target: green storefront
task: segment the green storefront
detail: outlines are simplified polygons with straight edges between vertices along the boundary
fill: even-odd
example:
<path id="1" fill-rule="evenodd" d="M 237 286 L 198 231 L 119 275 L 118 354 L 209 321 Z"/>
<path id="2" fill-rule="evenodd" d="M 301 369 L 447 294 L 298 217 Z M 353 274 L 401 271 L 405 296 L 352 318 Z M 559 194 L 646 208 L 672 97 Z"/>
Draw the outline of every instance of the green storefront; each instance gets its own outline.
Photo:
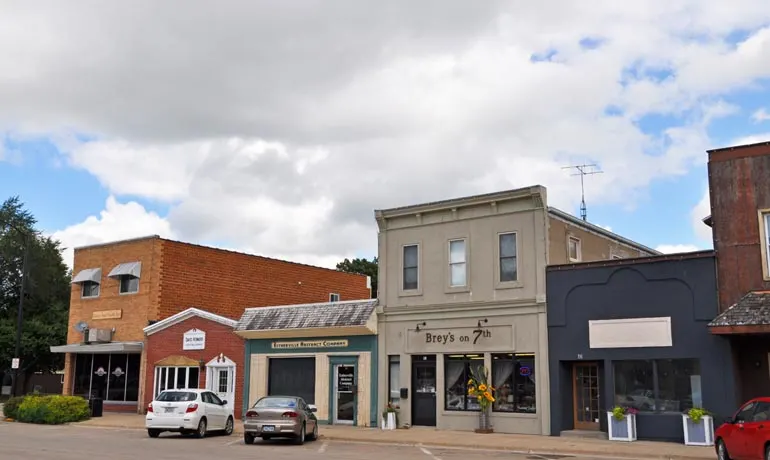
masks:
<path id="1" fill-rule="evenodd" d="M 378 420 L 376 378 L 377 367 L 376 300 L 355 301 L 259 308 L 250 309 L 245 312 L 236 329 L 237 334 L 247 339 L 245 348 L 244 413 L 261 397 L 267 395 L 285 395 L 300 396 L 317 407 L 317 417 L 322 423 L 363 426 L 377 426 Z"/>

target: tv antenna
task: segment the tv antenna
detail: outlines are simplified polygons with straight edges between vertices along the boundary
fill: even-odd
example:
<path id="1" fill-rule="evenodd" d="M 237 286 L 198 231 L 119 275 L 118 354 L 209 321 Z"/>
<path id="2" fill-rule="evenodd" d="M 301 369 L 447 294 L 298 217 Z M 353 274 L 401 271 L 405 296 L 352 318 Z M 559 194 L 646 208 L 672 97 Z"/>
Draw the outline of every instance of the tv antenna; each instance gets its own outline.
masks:
<path id="1" fill-rule="evenodd" d="M 603 173 L 596 164 L 581 164 L 583 165 L 566 166 L 561 169 L 573 169 L 578 171 L 570 176 L 580 176 L 581 186 L 581 199 L 580 212 L 582 220 L 587 221 L 587 209 L 585 201 L 584 176 L 588 175 L 599 174 Z"/>

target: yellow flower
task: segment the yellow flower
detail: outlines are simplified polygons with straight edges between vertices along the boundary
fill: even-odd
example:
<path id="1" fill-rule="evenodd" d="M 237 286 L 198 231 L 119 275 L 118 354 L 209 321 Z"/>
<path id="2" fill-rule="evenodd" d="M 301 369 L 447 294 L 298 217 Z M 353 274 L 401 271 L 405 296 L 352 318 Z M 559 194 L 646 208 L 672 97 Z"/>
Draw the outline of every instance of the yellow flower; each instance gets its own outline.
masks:
<path id="1" fill-rule="evenodd" d="M 473 383 L 473 379 L 469 379 L 468 384 L 468 385 L 472 385 Z"/>
<path id="2" fill-rule="evenodd" d="M 480 386 L 479 384 L 479 390 L 483 392 L 487 390 L 487 386 L 485 384 L 481 384 Z"/>
<path id="3" fill-rule="evenodd" d="M 494 402 L 495 400 L 491 394 L 490 392 L 484 392 L 484 397 L 491 402 Z"/>
<path id="4" fill-rule="evenodd" d="M 482 401 L 482 397 L 480 394 L 478 397 L 477 395 L 477 399 L 480 403 Z"/>
<path id="5" fill-rule="evenodd" d="M 475 393 L 476 389 L 473 387 L 469 387 L 468 392 L 469 395 L 471 395 Z"/>

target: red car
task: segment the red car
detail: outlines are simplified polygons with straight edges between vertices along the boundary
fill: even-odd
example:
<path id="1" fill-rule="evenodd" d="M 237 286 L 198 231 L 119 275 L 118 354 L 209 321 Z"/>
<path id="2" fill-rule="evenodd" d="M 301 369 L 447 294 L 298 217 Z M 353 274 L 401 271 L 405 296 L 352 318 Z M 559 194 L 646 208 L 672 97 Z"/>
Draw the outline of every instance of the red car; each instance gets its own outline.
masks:
<path id="1" fill-rule="evenodd" d="M 770 460 L 770 397 L 762 397 L 753 399 L 744 404 L 735 414 L 718 428 L 715 433 L 715 446 L 719 460 L 738 460 L 759 459 Z"/>

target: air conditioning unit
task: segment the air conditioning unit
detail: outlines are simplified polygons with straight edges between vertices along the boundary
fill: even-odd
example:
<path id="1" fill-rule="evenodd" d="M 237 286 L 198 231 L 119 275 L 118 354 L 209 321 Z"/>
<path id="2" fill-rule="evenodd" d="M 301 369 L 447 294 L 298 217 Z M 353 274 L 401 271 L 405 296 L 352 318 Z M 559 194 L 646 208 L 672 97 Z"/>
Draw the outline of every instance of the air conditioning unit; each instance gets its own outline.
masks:
<path id="1" fill-rule="evenodd" d="M 100 342 L 102 343 L 111 342 L 112 338 L 112 329 L 88 329 L 87 334 L 86 341 L 90 343 L 95 342 Z"/>

